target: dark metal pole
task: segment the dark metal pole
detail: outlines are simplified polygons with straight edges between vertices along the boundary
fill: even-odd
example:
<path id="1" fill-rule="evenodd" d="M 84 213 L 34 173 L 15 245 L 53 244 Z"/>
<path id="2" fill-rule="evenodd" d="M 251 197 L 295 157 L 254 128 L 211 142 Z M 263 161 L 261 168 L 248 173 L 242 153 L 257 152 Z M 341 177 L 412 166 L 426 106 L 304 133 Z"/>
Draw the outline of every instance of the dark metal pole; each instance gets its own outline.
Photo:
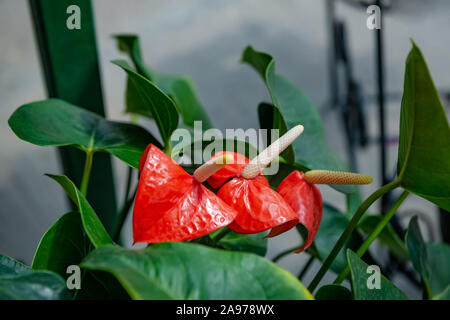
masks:
<path id="1" fill-rule="evenodd" d="M 380 151 L 380 167 L 382 184 L 384 185 L 388 183 L 388 180 L 386 176 L 386 164 L 387 158 L 385 144 L 386 139 L 385 136 L 385 111 L 384 88 L 384 68 L 383 45 L 383 37 L 382 30 L 383 26 L 382 19 L 382 13 L 380 17 L 381 28 L 376 30 L 376 58 L 377 80 L 378 102 L 379 125 L 379 129 L 380 137 L 379 135 Z M 381 212 L 383 212 L 387 209 L 388 201 L 387 196 L 382 196 L 382 208 Z M 382 9 L 382 5 L 380 0 L 376 0 L 376 5 Z"/>

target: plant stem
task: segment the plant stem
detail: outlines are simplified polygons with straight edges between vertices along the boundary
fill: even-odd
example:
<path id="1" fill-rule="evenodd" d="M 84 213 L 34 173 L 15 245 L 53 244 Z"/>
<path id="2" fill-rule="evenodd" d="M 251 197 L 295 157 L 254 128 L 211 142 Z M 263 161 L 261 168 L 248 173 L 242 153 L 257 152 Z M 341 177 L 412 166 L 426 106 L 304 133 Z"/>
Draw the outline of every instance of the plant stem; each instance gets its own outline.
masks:
<path id="1" fill-rule="evenodd" d="M 395 181 L 390 183 L 383 186 L 370 195 L 359 207 L 355 213 L 344 231 L 338 240 L 319 270 L 310 284 L 308 288 L 311 293 L 314 291 L 321 280 L 330 267 L 332 263 L 345 244 L 352 233 L 356 227 L 359 221 L 368 208 L 380 197 L 386 193 L 394 189 L 399 185 L 399 181 Z"/>
<path id="2" fill-rule="evenodd" d="M 134 168 L 130 167 L 128 167 L 128 169 L 126 185 L 124 196 L 123 204 L 125 204 L 128 200 L 129 195 L 131 187 L 131 183 L 133 176 Z"/>
<path id="3" fill-rule="evenodd" d="M 84 167 L 80 190 L 83 195 L 86 196 L 89 182 L 90 175 L 92 167 L 93 158 L 94 152 L 92 151 L 87 151 L 86 154 L 85 166 Z"/>
<path id="4" fill-rule="evenodd" d="M 397 211 L 400 206 L 407 197 L 409 193 L 408 191 L 404 191 L 382 218 L 382 219 L 356 252 L 359 257 L 362 257 L 372 243 L 378 236 L 386 226 L 390 220 Z M 344 269 L 339 275 L 334 282 L 334 284 L 340 284 L 348 276 L 349 270 L 348 264 Z"/>
<path id="5" fill-rule="evenodd" d="M 212 240 L 216 243 L 232 231 L 230 228 L 226 227 L 222 228 L 222 229 L 212 236 L 211 237 Z"/>
<path id="6" fill-rule="evenodd" d="M 116 227 L 114 231 L 113 237 L 112 237 L 114 242 L 118 242 L 122 228 L 125 221 L 128 215 L 130 209 L 135 197 L 137 190 L 137 186 L 136 188 L 131 197 L 130 197 L 125 201 L 121 210 L 120 210 L 118 218 Z"/>
<path id="7" fill-rule="evenodd" d="M 296 247 L 285 250 L 280 253 L 273 258 L 272 261 L 273 262 L 275 263 L 285 256 L 289 254 L 294 253 L 294 251 L 298 249 L 301 246 L 296 246 Z"/>
<path id="8" fill-rule="evenodd" d="M 298 276 L 298 280 L 299 278 L 300 282 L 305 275 L 314 261 L 315 259 L 316 258 L 312 255 L 311 255 Z"/>

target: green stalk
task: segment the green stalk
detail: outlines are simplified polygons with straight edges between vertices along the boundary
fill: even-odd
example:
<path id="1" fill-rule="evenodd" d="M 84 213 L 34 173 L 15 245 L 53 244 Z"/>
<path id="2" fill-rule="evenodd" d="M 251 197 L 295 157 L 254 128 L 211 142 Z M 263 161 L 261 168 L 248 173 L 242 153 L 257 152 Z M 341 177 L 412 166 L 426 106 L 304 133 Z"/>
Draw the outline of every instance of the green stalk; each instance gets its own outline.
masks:
<path id="1" fill-rule="evenodd" d="M 372 204 L 379 198 L 386 193 L 394 189 L 399 185 L 399 181 L 397 180 L 383 186 L 370 195 L 359 207 L 355 213 L 344 231 L 338 240 L 328 256 L 315 276 L 308 288 L 311 293 L 314 291 L 321 280 L 330 267 L 332 263 L 343 247 L 356 227 L 359 221 L 363 215 Z"/>
<path id="2" fill-rule="evenodd" d="M 124 203 L 122 208 L 119 213 L 118 219 L 117 220 L 117 224 L 112 238 L 114 242 L 120 241 L 119 240 L 121 231 L 124 223 L 127 217 L 132 204 L 133 204 L 134 199 L 137 191 L 137 186 L 131 197 L 128 198 Z"/>
<path id="3" fill-rule="evenodd" d="M 372 243 L 378 236 L 386 226 L 390 220 L 397 211 L 400 206 L 407 197 L 409 193 L 408 191 L 404 191 L 391 207 L 386 213 L 383 218 L 359 248 L 356 253 L 361 258 L 368 249 Z M 348 264 L 344 269 L 339 275 L 334 282 L 334 284 L 340 284 L 348 275 L 350 270 Z"/>
<path id="4" fill-rule="evenodd" d="M 312 254 L 300 272 L 298 276 L 298 279 L 301 281 L 309 269 L 313 262 L 314 262 L 315 258 Z"/>
<path id="5" fill-rule="evenodd" d="M 288 255 L 295 252 L 294 251 L 300 247 L 301 246 L 296 246 L 296 247 L 288 249 L 283 251 L 277 255 L 272 259 L 272 262 L 276 263 L 277 262 L 282 258 L 287 255 Z"/>
<path id="6" fill-rule="evenodd" d="M 86 196 L 89 182 L 90 175 L 92 167 L 92 164 L 94 152 L 92 151 L 86 151 L 86 157 L 81 184 L 80 190 L 83 195 Z"/>
<path id="7" fill-rule="evenodd" d="M 215 243 L 216 243 L 232 231 L 230 228 L 226 227 L 223 228 L 210 237 L 214 242 Z"/>

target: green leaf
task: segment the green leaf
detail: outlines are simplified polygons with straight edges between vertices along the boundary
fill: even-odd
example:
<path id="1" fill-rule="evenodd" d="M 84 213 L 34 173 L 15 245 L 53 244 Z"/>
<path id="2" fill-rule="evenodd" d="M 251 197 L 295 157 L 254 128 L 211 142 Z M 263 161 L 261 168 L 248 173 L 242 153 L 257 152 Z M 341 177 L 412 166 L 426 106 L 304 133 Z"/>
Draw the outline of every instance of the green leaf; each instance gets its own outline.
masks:
<path id="1" fill-rule="evenodd" d="M 261 256 L 265 256 L 267 249 L 267 244 L 268 240 L 264 237 L 268 234 L 264 232 L 252 234 L 240 234 L 235 232 L 231 232 L 217 242 L 222 247 L 227 250 L 251 252 Z"/>
<path id="2" fill-rule="evenodd" d="M 376 275 L 367 272 L 369 265 L 362 260 L 352 251 L 348 248 L 347 255 L 348 263 L 350 267 L 352 288 L 355 300 L 408 300 L 407 296 L 387 279 L 387 278 L 380 274 L 380 287 L 378 288 L 369 289 L 368 283 L 371 279 L 368 278 Z"/>
<path id="3" fill-rule="evenodd" d="M 49 270 L 58 273 L 65 280 L 68 275 L 66 271 L 69 265 L 79 265 L 90 250 L 90 241 L 84 236 L 80 214 L 77 212 L 69 212 L 64 215 L 55 222 L 44 235 L 41 240 L 33 260 L 32 267 L 35 270 Z M 84 270 L 81 278 L 82 284 L 81 289 L 74 291 L 77 300 L 96 299 L 128 299 L 130 298 L 115 278 L 107 273 L 88 270 Z"/>
<path id="4" fill-rule="evenodd" d="M 400 131 L 397 172 L 400 183 L 403 188 L 432 202 L 450 212 L 450 128 L 445 112 L 421 51 L 413 41 L 413 46 L 407 58 L 404 83 L 404 92 L 402 100 L 400 124 Z"/>
<path id="5" fill-rule="evenodd" d="M 383 230 L 377 238 L 381 244 L 387 246 L 392 254 L 393 253 L 396 257 L 402 261 L 408 261 L 408 252 L 404 243 L 397 234 L 390 223 Z M 383 217 L 379 215 L 366 215 L 359 221 L 358 228 L 368 235 L 373 231 L 382 219 Z"/>
<path id="6" fill-rule="evenodd" d="M 350 221 L 348 217 L 335 208 L 325 203 L 323 205 L 323 213 L 321 223 L 314 241 L 314 244 L 321 258 L 325 259 L 328 255 Z M 339 273 L 346 267 L 347 263 L 345 254 L 345 250 L 341 250 L 332 264 L 331 268 L 334 272 Z M 355 235 L 352 235 L 350 239 L 347 243 L 344 248 L 348 248 L 352 243 L 356 242 Z M 353 249 L 356 246 L 352 246 Z"/>
<path id="7" fill-rule="evenodd" d="M 78 265 L 87 254 L 84 235 L 80 215 L 78 212 L 68 212 L 61 217 L 46 231 L 39 244 L 32 263 L 33 270 L 49 270 L 57 273 L 64 278 L 67 276 L 66 270 L 69 265 Z"/>
<path id="8" fill-rule="evenodd" d="M 46 271 L 34 271 L 17 261 L 4 255 L 0 254 L 0 300 L 51 300 L 70 299 L 71 297 L 66 288 L 66 283 L 57 274 Z"/>
<path id="9" fill-rule="evenodd" d="M 423 280 L 424 284 L 429 295 L 431 295 L 429 284 L 429 281 L 431 272 L 428 264 L 427 263 L 427 254 L 426 245 L 422 237 L 418 223 L 418 219 L 415 215 L 410 221 L 408 229 L 406 235 L 405 240 L 408 250 L 409 256 L 414 267 L 419 274 Z"/>
<path id="10" fill-rule="evenodd" d="M 132 70 L 126 61 L 122 60 L 115 60 L 111 62 L 123 69 L 127 73 L 134 85 L 142 101 L 146 108 L 141 114 L 145 115 L 150 112 L 155 120 L 157 126 L 163 140 L 166 145 L 170 140 L 171 134 L 178 126 L 179 117 L 177 108 L 176 107 L 174 101 L 153 83 L 144 77 Z"/>
<path id="11" fill-rule="evenodd" d="M 258 107 L 258 116 L 261 129 L 266 129 L 268 133 L 268 141 L 273 141 L 271 135 L 271 129 L 276 128 L 280 130 L 280 135 L 284 134 L 288 130 L 285 122 L 282 116 L 278 110 L 272 104 L 264 103 L 260 103 Z M 279 155 L 284 159 L 290 164 L 294 163 L 295 159 L 295 154 L 292 145 L 290 145 Z"/>
<path id="12" fill-rule="evenodd" d="M 272 126 L 281 130 L 280 135 L 284 133 L 285 129 L 289 129 L 299 124 L 304 125 L 305 129 L 301 137 L 292 144 L 295 154 L 295 162 L 302 167 L 309 169 L 323 169 L 345 171 L 349 169 L 333 153 L 326 142 L 322 122 L 318 111 L 309 98 L 289 80 L 275 72 L 275 62 L 272 56 L 265 53 L 256 51 L 250 46 L 244 50 L 242 57 L 242 61 L 252 66 L 263 78 L 271 96 L 272 102 L 275 108 L 280 113 L 274 113 L 274 121 Z M 334 186 L 337 190 L 349 193 L 354 191 L 353 186 Z M 269 111 L 264 110 L 265 114 Z M 289 156 L 286 160 L 290 161 Z"/>
<path id="13" fill-rule="evenodd" d="M 88 202 L 85 197 L 78 189 L 72 181 L 67 177 L 63 175 L 56 175 L 46 174 L 60 184 L 66 192 L 70 199 L 76 204 L 78 208 L 80 213 L 83 226 L 85 231 L 93 245 L 97 248 L 110 244 L 113 244 L 113 242 L 99 219 L 93 209 Z"/>
<path id="14" fill-rule="evenodd" d="M 331 285 L 325 285 L 319 288 L 316 294 L 315 293 L 315 298 L 318 300 L 352 300 L 352 293 L 346 288 L 342 286 L 333 284 L 329 284 Z"/>
<path id="15" fill-rule="evenodd" d="M 266 259 L 250 253 L 234 252 L 211 248 L 196 244 L 179 242 L 157 244 L 141 250 L 128 250 L 114 246 L 107 246 L 96 250 L 86 258 L 82 266 L 89 269 L 102 270 L 112 273 L 121 283 L 133 299 L 280 299 L 312 299 L 311 295 L 303 285 L 291 274 Z"/>
<path id="16" fill-rule="evenodd" d="M 20 107 L 13 113 L 8 122 L 11 128 L 18 137 L 31 143 L 41 146 L 73 146 L 85 151 L 101 151 L 111 153 L 131 166 L 137 168 L 141 154 L 149 143 L 160 145 L 152 135 L 142 128 L 134 125 L 116 122 L 108 121 L 96 114 L 59 99 L 49 99 L 27 104 Z"/>
<path id="17" fill-rule="evenodd" d="M 427 259 L 427 265 L 429 266 L 431 275 L 430 274 L 429 283 L 431 288 L 432 294 L 434 299 L 450 300 L 450 246 L 445 243 L 426 243 Z"/>
<path id="18" fill-rule="evenodd" d="M 188 126 L 194 126 L 194 121 L 202 121 L 203 126 L 207 129 L 213 127 L 210 120 L 197 96 L 195 85 L 190 77 L 186 76 L 169 75 L 158 73 L 147 67 L 143 61 L 139 41 L 139 37 L 135 35 L 117 35 L 116 38 L 118 43 L 119 49 L 129 55 L 138 73 L 152 82 L 165 93 L 172 98 L 181 114 L 184 124 Z M 137 113 L 152 118 L 154 117 L 146 111 L 146 104 L 141 100 L 137 94 L 138 92 L 135 86 L 128 81 L 126 97 L 127 101 L 127 112 Z"/>
<path id="19" fill-rule="evenodd" d="M 255 157 L 259 153 L 257 148 L 250 143 L 249 142 L 236 139 L 216 138 L 209 140 L 201 136 L 196 137 L 195 133 L 191 132 L 188 140 L 187 136 L 183 136 L 181 140 L 172 140 L 172 158 L 177 162 L 183 155 L 189 159 L 188 162 L 198 165 L 207 161 L 209 156 L 211 156 L 220 151 L 231 151 L 239 153 L 251 158 Z"/>

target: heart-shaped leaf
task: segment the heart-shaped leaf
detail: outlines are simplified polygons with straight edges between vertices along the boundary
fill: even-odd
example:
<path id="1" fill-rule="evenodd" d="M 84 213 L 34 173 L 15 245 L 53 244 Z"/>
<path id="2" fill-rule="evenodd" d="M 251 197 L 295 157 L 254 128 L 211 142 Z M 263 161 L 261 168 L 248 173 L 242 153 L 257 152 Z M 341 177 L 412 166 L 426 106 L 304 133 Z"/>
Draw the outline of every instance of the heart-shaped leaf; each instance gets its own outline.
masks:
<path id="1" fill-rule="evenodd" d="M 180 112 L 183 119 L 184 124 L 188 126 L 194 126 L 194 121 L 202 121 L 203 126 L 207 129 L 212 127 L 211 122 L 197 96 L 195 86 L 191 78 L 187 76 L 175 76 L 158 73 L 147 67 L 143 61 L 139 41 L 139 37 L 135 35 L 118 35 L 114 37 L 117 39 L 119 49 L 129 55 L 138 73 L 152 82 L 174 100 L 177 108 Z M 138 91 L 129 77 L 126 94 L 127 108 L 127 112 L 142 114 L 146 116 L 153 117 L 147 110 L 146 105 L 138 95 Z"/>
<path id="2" fill-rule="evenodd" d="M 295 162 L 303 168 L 310 169 L 323 169 L 343 171 L 348 171 L 348 169 L 338 157 L 334 155 L 326 142 L 323 127 L 320 116 L 317 109 L 306 95 L 289 80 L 275 72 L 275 62 L 272 56 L 265 53 L 256 51 L 250 46 L 244 50 L 242 57 L 242 61 L 252 66 L 263 78 L 271 96 L 272 102 L 277 111 L 273 113 L 273 122 L 272 127 L 281 130 L 280 135 L 284 134 L 286 131 L 299 124 L 304 125 L 305 129 L 301 137 L 292 144 L 295 154 Z M 354 191 L 353 186 L 333 186 L 338 190 L 349 193 Z M 268 105 L 266 104 L 261 112 L 268 113 Z M 290 161 L 289 156 L 286 160 Z"/>
<path id="3" fill-rule="evenodd" d="M 137 168 L 141 154 L 149 143 L 160 145 L 152 135 L 144 129 L 134 125 L 117 122 L 108 121 L 96 114 L 59 99 L 48 99 L 27 104 L 20 107 L 11 115 L 8 122 L 11 128 L 18 137 L 31 143 L 41 146 L 73 146 L 85 151 L 103 151 L 112 154 L 133 167 Z"/>
<path id="4" fill-rule="evenodd" d="M 397 168 L 398 180 L 403 188 L 432 202 L 450 212 L 450 127 L 444 110 L 423 56 L 420 50 L 413 41 L 413 46 L 407 58 L 404 85 L 404 92 L 402 100 L 400 124 L 400 133 L 398 155 L 398 164 Z"/>
<path id="5" fill-rule="evenodd" d="M 66 270 L 69 265 L 78 265 L 87 254 L 81 219 L 79 212 L 69 212 L 60 217 L 47 231 L 42 238 L 36 251 L 32 264 L 33 270 L 49 270 L 57 273 L 64 278 L 67 276 Z"/>
<path id="6" fill-rule="evenodd" d="M 350 267 L 352 288 L 355 301 L 356 300 L 408 300 L 407 296 L 399 289 L 395 286 L 385 277 L 381 274 L 377 274 L 376 270 L 370 270 L 369 265 L 359 258 L 356 253 L 348 249 L 347 254 L 348 263 Z M 379 285 L 377 288 L 377 277 L 379 277 Z"/>
<path id="7" fill-rule="evenodd" d="M 303 285 L 291 274 L 267 260 L 251 253 L 233 252 L 216 249 L 196 244 L 179 242 L 157 244 L 141 250 L 128 250 L 114 246 L 107 246 L 96 250 L 86 258 L 82 266 L 89 269 L 102 270 L 112 273 L 122 284 L 132 298 L 137 299 L 282 299 L 312 299 L 311 295 Z"/>
<path id="8" fill-rule="evenodd" d="M 49 177 L 53 179 L 61 185 L 66 192 L 69 197 L 77 206 L 79 210 L 81 216 L 81 220 L 85 231 L 93 245 L 97 248 L 109 244 L 113 244 L 112 240 L 104 227 L 94 211 L 84 196 L 75 185 L 69 178 L 63 175 L 52 175 L 48 174 Z"/>
<path id="9" fill-rule="evenodd" d="M 329 285 L 325 285 L 319 288 L 314 297 L 318 300 L 352 300 L 352 293 L 346 288 L 340 285 L 331 284 Z"/>
<path id="10" fill-rule="evenodd" d="M 155 121 L 165 145 L 169 143 L 172 132 L 178 127 L 179 118 L 178 111 L 173 100 L 168 96 L 159 88 L 153 83 L 143 76 L 133 71 L 126 61 L 122 60 L 114 60 L 112 62 L 123 69 L 127 73 L 134 85 L 134 86 L 146 108 L 142 114 L 144 115 L 151 113 Z"/>
<path id="11" fill-rule="evenodd" d="M 15 260 L 4 255 L 0 254 L 0 300 L 60 300 L 71 299 L 71 297 L 62 278 L 53 272 L 43 271 L 34 271 L 26 266 Z"/>

